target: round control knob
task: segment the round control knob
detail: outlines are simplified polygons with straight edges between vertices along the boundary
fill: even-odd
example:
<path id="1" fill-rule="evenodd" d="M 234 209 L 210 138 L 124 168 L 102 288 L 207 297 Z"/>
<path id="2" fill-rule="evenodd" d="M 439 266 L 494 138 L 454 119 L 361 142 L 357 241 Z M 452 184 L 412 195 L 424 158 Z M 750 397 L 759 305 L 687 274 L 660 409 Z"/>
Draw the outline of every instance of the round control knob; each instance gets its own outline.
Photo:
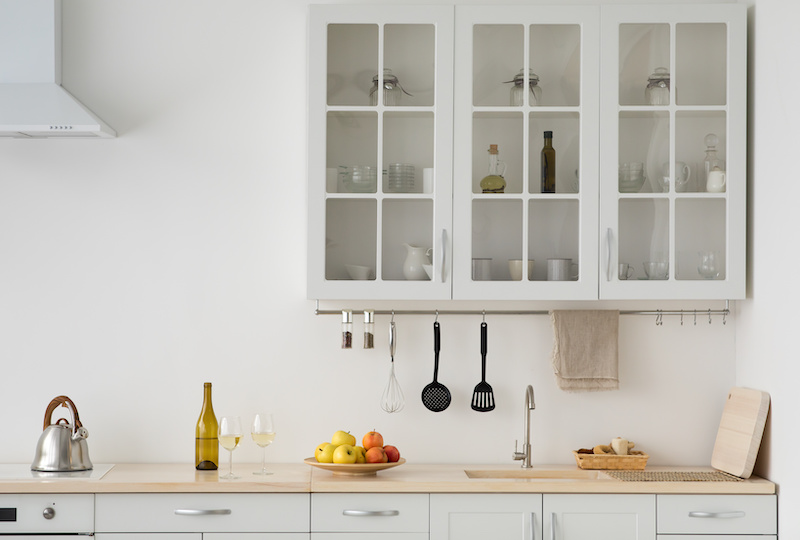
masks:
<path id="1" fill-rule="evenodd" d="M 44 518 L 49 520 L 54 518 L 56 513 L 54 509 L 52 507 L 48 507 L 43 510 L 43 516 Z"/>

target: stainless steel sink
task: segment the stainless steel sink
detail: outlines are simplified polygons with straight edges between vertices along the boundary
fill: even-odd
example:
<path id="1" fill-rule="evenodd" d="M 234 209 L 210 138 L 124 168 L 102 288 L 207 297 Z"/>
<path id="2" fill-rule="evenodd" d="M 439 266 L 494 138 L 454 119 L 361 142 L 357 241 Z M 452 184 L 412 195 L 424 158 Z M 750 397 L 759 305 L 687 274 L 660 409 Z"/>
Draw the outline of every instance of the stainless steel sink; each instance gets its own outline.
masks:
<path id="1" fill-rule="evenodd" d="M 464 470 L 468 477 L 472 479 L 519 479 L 545 481 L 574 481 L 607 479 L 608 477 L 600 471 L 592 470 L 557 470 L 535 469 L 488 469 L 486 470 Z"/>

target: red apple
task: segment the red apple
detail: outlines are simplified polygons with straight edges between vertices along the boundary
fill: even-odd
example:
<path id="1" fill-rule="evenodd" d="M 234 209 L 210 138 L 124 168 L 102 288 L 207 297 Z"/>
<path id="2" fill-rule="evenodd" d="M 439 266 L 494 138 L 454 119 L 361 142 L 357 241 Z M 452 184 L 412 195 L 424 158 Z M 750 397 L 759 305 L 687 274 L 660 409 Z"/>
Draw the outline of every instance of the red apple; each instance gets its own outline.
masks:
<path id="1" fill-rule="evenodd" d="M 389 460 L 383 448 L 379 446 L 375 446 L 367 450 L 365 456 L 367 463 L 385 463 Z"/>
<path id="2" fill-rule="evenodd" d="M 371 431 L 364 435 L 362 442 L 362 446 L 366 451 L 373 447 L 383 447 L 383 438 L 381 434 L 375 431 Z"/>
<path id="3" fill-rule="evenodd" d="M 397 462 L 400 458 L 400 453 L 398 449 L 392 445 L 385 445 L 383 449 L 388 459 L 388 462 Z"/>

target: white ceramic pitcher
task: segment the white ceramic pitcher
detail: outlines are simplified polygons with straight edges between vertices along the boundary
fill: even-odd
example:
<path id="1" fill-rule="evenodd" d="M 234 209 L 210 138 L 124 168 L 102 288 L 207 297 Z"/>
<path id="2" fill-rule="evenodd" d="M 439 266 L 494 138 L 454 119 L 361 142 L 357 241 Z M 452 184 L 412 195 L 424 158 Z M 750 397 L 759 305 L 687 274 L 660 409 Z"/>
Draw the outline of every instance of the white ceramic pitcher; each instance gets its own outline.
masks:
<path id="1" fill-rule="evenodd" d="M 403 265 L 403 275 L 408 280 L 425 280 L 430 279 L 425 271 L 424 266 L 431 264 L 430 257 L 433 248 L 417 247 L 403 242 L 403 246 L 407 249 L 407 255 Z"/>

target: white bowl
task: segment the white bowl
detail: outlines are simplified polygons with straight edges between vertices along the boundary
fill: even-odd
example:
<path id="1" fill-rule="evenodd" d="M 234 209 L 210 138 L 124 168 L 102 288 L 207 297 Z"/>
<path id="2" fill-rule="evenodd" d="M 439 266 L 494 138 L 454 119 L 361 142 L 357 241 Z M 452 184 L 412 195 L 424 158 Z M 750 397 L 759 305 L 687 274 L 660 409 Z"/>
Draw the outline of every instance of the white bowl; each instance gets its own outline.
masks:
<path id="1" fill-rule="evenodd" d="M 423 268 L 429 279 L 433 279 L 433 265 L 431 264 L 422 264 Z"/>
<path id="2" fill-rule="evenodd" d="M 372 279 L 372 270 L 370 267 L 357 265 L 349 265 L 345 265 L 346 269 L 351 279 L 356 280 L 367 280 Z"/>

